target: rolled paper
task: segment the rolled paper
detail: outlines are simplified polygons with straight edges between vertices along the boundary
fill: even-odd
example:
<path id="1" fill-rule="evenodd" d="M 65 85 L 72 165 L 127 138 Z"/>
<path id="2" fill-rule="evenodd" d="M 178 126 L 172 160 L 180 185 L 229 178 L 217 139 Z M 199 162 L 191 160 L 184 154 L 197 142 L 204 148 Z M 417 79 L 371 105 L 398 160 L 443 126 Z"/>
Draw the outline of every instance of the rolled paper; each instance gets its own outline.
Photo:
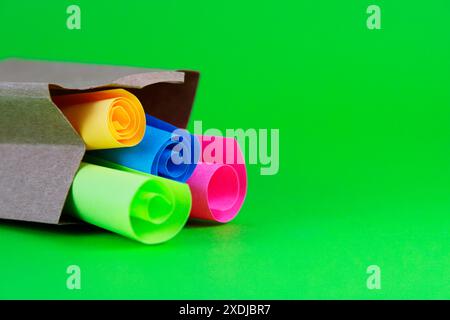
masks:
<path id="1" fill-rule="evenodd" d="M 223 223 L 231 221 L 238 213 L 244 202 L 247 190 L 247 178 L 245 162 L 242 153 L 236 140 L 232 138 L 202 136 L 198 136 L 201 146 L 202 162 L 199 162 L 192 176 L 187 182 L 191 190 L 192 198 L 192 207 L 190 217 L 193 218 L 211 220 Z"/>
<path id="2" fill-rule="evenodd" d="M 84 221 L 146 244 L 155 244 L 167 241 L 175 236 L 184 226 L 188 218 L 191 205 L 191 195 L 187 185 L 156 176 L 152 176 L 136 172 L 129 172 L 100 166 L 83 162 L 80 167 L 73 181 L 65 206 L 65 212 Z"/>
<path id="3" fill-rule="evenodd" d="M 144 136 L 145 130 L 145 112 L 138 98 L 126 90 L 120 89 L 108 90 L 66 95 L 53 96 L 52 99 L 84 141 L 86 146 L 87 150 L 118 148 L 134 146 L 138 144 Z"/>
<path id="4" fill-rule="evenodd" d="M 186 182 L 188 178 L 192 175 L 198 161 L 199 155 L 199 142 L 197 138 L 185 130 L 180 129 L 154 117 L 146 115 L 147 127 L 144 137 L 140 143 L 134 147 L 117 149 L 101 150 L 95 151 L 88 153 L 94 157 L 99 158 L 131 168 L 142 172 L 167 178 L 181 182 Z"/>

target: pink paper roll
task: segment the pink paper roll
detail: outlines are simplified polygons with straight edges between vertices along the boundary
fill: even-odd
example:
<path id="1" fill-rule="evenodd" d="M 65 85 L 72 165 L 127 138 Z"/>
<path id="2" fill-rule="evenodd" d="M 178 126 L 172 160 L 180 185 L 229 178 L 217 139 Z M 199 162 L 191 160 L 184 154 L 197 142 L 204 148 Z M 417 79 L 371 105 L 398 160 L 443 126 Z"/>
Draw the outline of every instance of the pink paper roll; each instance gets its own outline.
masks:
<path id="1" fill-rule="evenodd" d="M 236 216 L 243 204 L 247 190 L 247 178 L 245 162 L 242 153 L 236 140 L 232 138 L 202 136 L 198 136 L 201 147 L 201 159 L 196 168 L 193 174 L 187 182 L 190 186 L 192 197 L 192 207 L 190 217 L 193 218 L 211 220 L 223 223 L 229 222 Z"/>

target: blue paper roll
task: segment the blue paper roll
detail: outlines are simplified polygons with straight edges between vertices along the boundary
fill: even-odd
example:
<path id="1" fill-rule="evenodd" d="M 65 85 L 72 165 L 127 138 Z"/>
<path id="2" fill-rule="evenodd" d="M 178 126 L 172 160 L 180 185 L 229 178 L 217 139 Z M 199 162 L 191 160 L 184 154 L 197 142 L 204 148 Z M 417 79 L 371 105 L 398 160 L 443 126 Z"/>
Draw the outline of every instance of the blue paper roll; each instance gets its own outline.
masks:
<path id="1" fill-rule="evenodd" d="M 170 124 L 151 116 L 146 115 L 146 131 L 144 137 L 140 143 L 133 147 L 90 151 L 88 155 L 115 163 L 143 172 L 163 177 L 182 182 L 186 182 L 192 174 L 198 161 L 200 147 L 198 138 L 183 129 L 180 129 Z"/>

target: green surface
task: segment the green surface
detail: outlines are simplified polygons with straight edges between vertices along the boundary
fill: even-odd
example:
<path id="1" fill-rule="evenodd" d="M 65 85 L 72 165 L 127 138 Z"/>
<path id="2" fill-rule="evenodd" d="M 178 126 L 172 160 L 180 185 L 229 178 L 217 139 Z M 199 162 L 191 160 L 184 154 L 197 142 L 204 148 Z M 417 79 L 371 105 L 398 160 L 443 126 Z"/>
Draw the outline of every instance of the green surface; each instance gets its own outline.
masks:
<path id="1" fill-rule="evenodd" d="M 78 1 L 82 11 L 82 31 L 70 31 L 65 28 L 65 8 L 73 1 L 56 1 L 52 4 L 34 1 L 0 3 L 1 56 L 169 68 L 191 68 L 201 71 L 202 75 L 192 120 L 204 120 L 204 127 L 231 128 L 280 128 L 280 172 L 274 176 L 259 176 L 259 166 L 250 166 L 248 197 L 238 218 L 226 226 L 190 225 L 166 245 L 146 246 L 101 230 L 82 227 L 53 227 L 5 222 L 0 223 L 0 298 L 405 298 L 450 298 L 450 72 L 450 2 L 446 0 L 421 2 L 401 1 L 181 1 Z M 367 30 L 365 8 L 374 2 L 382 8 L 382 30 Z M 66 290 L 66 269 L 69 264 L 80 265 L 82 273 L 82 290 Z M 366 268 L 373 264 L 380 265 L 382 273 L 382 290 L 368 290 Z"/>

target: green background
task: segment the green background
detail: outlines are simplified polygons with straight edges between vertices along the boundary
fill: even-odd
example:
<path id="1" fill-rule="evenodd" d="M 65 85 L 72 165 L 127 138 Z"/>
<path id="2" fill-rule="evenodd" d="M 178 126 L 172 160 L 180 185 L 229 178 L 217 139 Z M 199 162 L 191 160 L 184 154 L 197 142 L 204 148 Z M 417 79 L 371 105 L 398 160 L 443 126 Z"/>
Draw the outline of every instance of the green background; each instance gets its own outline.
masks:
<path id="1" fill-rule="evenodd" d="M 191 120 L 203 120 L 204 127 L 227 128 L 280 128 L 280 172 L 273 176 L 261 176 L 257 164 L 248 167 L 249 185 L 247 200 L 237 219 L 228 225 L 218 226 L 191 224 L 174 239 L 163 245 L 145 246 L 99 229 L 84 227 L 63 227 L 7 222 L 0 222 L 0 298 L 152 298 L 162 299 L 209 298 L 267 298 L 271 299 L 336 298 L 450 298 L 450 25 L 450 2 L 446 0 L 414 1 L 262 1 L 174 1 L 98 1 L 0 1 L 1 56 L 177 69 L 184 68 L 199 70 L 202 76 Z M 82 13 L 82 30 L 66 30 L 66 6 L 74 3 L 80 5 Z M 66 266 L 78 264 L 82 272 L 82 290 L 66 290 Z M 367 30 L 366 9 L 369 4 L 378 4 L 382 11 L 382 30 Z M 373 264 L 381 266 L 382 290 L 368 290 L 366 268 Z"/>

